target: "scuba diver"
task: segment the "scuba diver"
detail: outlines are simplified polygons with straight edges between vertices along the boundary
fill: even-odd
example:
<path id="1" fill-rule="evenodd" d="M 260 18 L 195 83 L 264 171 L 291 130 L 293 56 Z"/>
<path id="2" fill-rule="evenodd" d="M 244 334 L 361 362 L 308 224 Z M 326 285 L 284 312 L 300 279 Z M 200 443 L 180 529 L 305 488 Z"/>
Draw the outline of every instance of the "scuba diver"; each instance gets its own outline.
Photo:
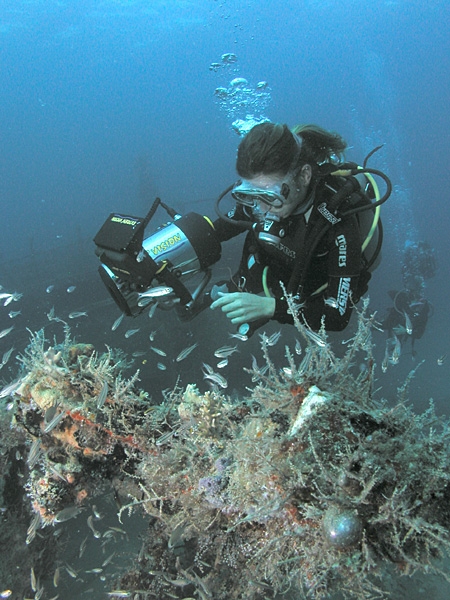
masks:
<path id="1" fill-rule="evenodd" d="M 264 122 L 254 126 L 240 142 L 237 157 L 237 171 L 241 179 L 223 192 L 216 202 L 217 220 L 213 223 L 208 217 L 192 212 L 182 216 L 157 198 L 144 218 L 112 212 L 95 237 L 96 253 L 102 262 L 98 272 L 115 302 L 127 316 L 136 316 L 149 306 L 175 311 L 181 321 L 189 321 L 207 307 L 222 311 L 243 335 L 250 335 L 270 319 L 282 323 L 294 323 L 287 297 L 301 322 L 317 332 L 322 326 L 331 331 L 343 330 L 348 324 L 353 307 L 367 290 L 372 271 L 378 264 L 382 240 L 380 206 L 388 199 L 392 187 L 388 178 L 381 172 L 366 166 L 367 160 L 379 147 L 369 154 L 362 165 L 340 162 L 347 143 L 340 136 L 314 125 L 298 126 L 291 131 L 287 125 Z M 212 273 L 211 267 L 221 259 L 221 243 L 245 232 L 246 236 L 239 268 L 230 281 L 219 282 L 206 292 Z M 160 205 L 173 220 L 161 226 L 152 234 L 145 238 L 145 230 Z M 225 215 L 220 204 L 230 192 L 235 204 Z M 385 194 L 380 195 L 374 176 L 382 178 L 386 185 Z"/>
<path id="2" fill-rule="evenodd" d="M 291 131 L 287 125 L 264 122 L 253 127 L 239 145 L 236 166 L 241 180 L 224 192 L 217 202 L 218 219 L 214 223 L 215 232 L 221 242 L 247 231 L 239 269 L 230 281 L 215 285 L 210 293 L 211 310 L 219 309 L 244 334 L 271 319 L 284 323 L 293 323 L 285 293 L 293 295 L 300 320 L 314 330 L 320 329 L 323 320 L 326 330 L 341 331 L 347 326 L 354 306 L 367 290 L 371 271 L 376 265 L 382 241 L 381 225 L 378 206 L 388 198 L 391 187 L 389 179 L 378 171 L 365 168 L 359 167 L 362 173 L 375 173 L 385 180 L 388 190 L 380 200 L 372 175 L 357 175 L 358 168 L 354 163 L 344 164 L 339 162 L 347 145 L 341 136 L 314 125 L 298 126 Z M 229 190 L 235 201 L 235 207 L 225 216 L 219 209 L 219 202 Z"/>
<path id="3" fill-rule="evenodd" d="M 434 249 L 425 241 L 414 242 L 407 240 L 405 244 L 401 269 L 404 288 L 400 291 L 394 290 L 389 291 L 393 304 L 383 322 L 383 327 L 386 331 L 388 336 L 386 347 L 385 359 L 394 364 L 398 361 L 389 359 L 390 353 L 396 346 L 398 355 L 402 346 L 410 339 L 411 343 L 412 357 L 417 356 L 414 347 L 415 341 L 423 336 L 430 316 L 433 314 L 433 307 L 425 297 L 425 280 L 434 276 L 436 269 L 436 258 Z"/>

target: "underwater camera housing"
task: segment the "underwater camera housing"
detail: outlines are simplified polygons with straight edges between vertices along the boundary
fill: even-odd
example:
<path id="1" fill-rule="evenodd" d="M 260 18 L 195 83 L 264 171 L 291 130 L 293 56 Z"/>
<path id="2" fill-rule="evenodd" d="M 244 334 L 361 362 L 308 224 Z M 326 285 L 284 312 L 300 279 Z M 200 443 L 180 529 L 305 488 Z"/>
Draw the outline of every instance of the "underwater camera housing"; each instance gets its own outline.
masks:
<path id="1" fill-rule="evenodd" d="M 158 307 L 167 309 L 181 305 L 180 314 L 187 320 L 197 314 L 199 299 L 211 277 L 210 267 L 221 258 L 221 245 L 217 237 L 212 223 L 207 217 L 192 212 L 182 216 L 162 202 L 158 197 L 145 218 L 131 216 L 118 213 L 111 213 L 95 237 L 96 253 L 102 263 L 99 269 L 101 278 L 120 310 L 129 316 L 137 316 L 150 304 L 158 302 Z M 145 229 L 160 204 L 174 221 L 163 225 L 148 237 L 144 238 Z"/>

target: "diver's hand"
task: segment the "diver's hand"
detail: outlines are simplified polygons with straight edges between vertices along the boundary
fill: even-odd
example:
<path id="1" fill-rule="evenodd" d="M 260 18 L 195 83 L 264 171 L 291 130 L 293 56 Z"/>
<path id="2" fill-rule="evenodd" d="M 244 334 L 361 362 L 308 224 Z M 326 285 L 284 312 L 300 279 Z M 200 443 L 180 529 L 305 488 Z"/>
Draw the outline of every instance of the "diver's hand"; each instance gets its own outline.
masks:
<path id="1" fill-rule="evenodd" d="M 275 299 L 244 292 L 226 293 L 219 292 L 219 298 L 212 303 L 210 307 L 212 309 L 220 308 L 231 322 L 238 325 L 250 322 L 263 318 L 269 319 L 273 317 L 275 310 Z"/>

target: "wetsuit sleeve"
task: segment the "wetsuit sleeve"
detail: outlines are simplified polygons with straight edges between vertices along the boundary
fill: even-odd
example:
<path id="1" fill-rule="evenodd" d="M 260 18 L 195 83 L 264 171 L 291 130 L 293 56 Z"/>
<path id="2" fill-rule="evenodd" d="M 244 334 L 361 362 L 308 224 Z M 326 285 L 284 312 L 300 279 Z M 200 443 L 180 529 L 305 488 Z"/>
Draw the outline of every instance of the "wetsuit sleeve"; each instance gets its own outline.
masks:
<path id="1" fill-rule="evenodd" d="M 359 228 L 355 220 L 351 218 L 346 222 L 338 225 L 331 230 L 328 240 L 328 256 L 324 264 L 324 279 L 327 284 L 326 289 L 321 293 L 309 296 L 299 310 L 298 316 L 301 322 L 305 322 L 314 330 L 320 329 L 323 316 L 325 320 L 325 328 L 329 331 L 341 331 L 348 325 L 354 304 L 359 300 L 358 291 L 361 266 L 361 244 Z M 287 314 L 288 305 L 284 298 L 276 299 L 274 319 L 284 323 L 294 322 L 291 314 Z"/>

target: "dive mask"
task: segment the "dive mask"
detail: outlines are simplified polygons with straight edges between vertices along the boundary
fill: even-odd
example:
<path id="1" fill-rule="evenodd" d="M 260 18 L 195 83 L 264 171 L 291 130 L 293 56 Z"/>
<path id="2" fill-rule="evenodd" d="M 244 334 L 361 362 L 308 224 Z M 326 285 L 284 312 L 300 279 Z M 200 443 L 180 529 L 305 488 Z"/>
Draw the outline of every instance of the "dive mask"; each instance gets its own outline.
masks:
<path id="1" fill-rule="evenodd" d="M 265 204 L 273 208 L 281 208 L 285 203 L 288 197 L 290 190 L 289 185 L 284 182 L 267 187 L 258 188 L 254 186 L 247 180 L 240 180 L 232 190 L 231 193 L 236 202 L 242 205 L 253 208 L 260 202 Z"/>

